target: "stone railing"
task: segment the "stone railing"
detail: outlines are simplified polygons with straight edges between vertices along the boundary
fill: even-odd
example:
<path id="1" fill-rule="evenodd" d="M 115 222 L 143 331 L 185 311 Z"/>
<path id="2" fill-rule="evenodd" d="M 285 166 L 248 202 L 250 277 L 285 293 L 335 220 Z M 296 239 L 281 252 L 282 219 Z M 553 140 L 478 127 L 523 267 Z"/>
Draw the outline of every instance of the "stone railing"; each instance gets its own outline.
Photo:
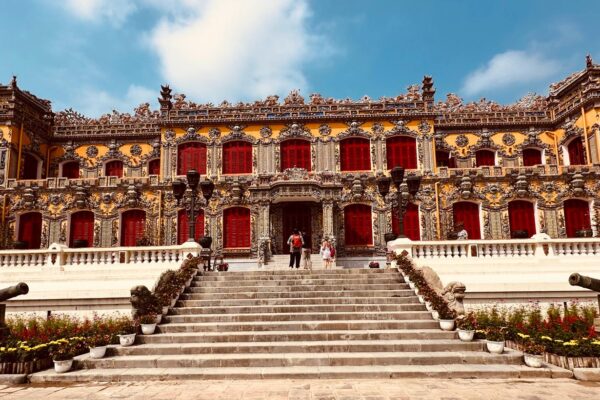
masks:
<path id="1" fill-rule="evenodd" d="M 128 265 L 179 264 L 189 255 L 195 256 L 199 255 L 201 247 L 198 243 L 187 243 L 177 246 L 120 247 L 102 248 L 69 248 L 63 245 L 54 243 L 48 249 L 32 250 L 0 250 L 0 267 L 43 267 L 52 268 L 96 266 L 121 264 Z"/>
<path id="2" fill-rule="evenodd" d="M 600 238 L 579 238 L 577 239 L 534 239 L 488 240 L 444 241 L 410 242 L 396 243 L 396 241 L 390 243 L 390 249 L 395 251 L 400 248 L 409 252 L 413 259 L 450 259 L 481 258 L 485 259 L 506 257 L 513 258 L 539 258 L 559 256 L 600 256 Z"/>

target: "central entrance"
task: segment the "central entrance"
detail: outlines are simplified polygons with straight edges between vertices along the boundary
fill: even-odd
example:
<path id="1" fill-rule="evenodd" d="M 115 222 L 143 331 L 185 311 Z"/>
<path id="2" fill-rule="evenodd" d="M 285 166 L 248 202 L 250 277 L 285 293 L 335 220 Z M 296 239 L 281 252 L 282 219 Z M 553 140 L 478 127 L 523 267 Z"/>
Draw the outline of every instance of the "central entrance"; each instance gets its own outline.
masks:
<path id="1" fill-rule="evenodd" d="M 312 243 L 312 220 L 311 203 L 299 202 L 297 203 L 288 203 L 283 205 L 282 210 L 282 241 L 283 239 L 282 245 L 283 253 L 287 248 L 289 252 L 287 241 L 293 230 L 296 228 L 306 233 L 306 240 L 310 243 Z"/>
<path id="2" fill-rule="evenodd" d="M 322 212 L 321 208 L 317 203 L 309 202 L 287 202 L 274 205 L 272 211 L 272 233 L 276 243 L 275 252 L 279 254 L 285 254 L 289 253 L 289 247 L 287 241 L 293 230 L 295 228 L 306 233 L 306 239 L 310 245 L 313 253 L 318 250 L 318 242 L 322 234 Z"/>

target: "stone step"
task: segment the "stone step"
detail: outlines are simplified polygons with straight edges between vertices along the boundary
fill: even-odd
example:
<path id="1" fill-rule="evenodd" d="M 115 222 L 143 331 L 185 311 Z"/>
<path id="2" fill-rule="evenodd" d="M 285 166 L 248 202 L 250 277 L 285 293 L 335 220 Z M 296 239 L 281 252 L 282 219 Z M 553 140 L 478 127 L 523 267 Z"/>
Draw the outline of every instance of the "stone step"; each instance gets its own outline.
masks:
<path id="1" fill-rule="evenodd" d="M 312 321 L 325 320 L 329 321 L 352 320 L 432 320 L 431 312 L 426 311 L 423 306 L 423 310 L 418 311 L 362 312 L 340 312 L 318 313 L 273 313 L 269 314 L 261 313 L 227 314 L 184 315 L 169 315 L 163 318 L 163 323 L 192 323 L 215 322 L 258 322 L 262 321 L 266 322 L 281 321 Z"/>
<path id="2" fill-rule="evenodd" d="M 216 306 L 220 307 L 229 306 L 244 306 L 267 305 L 275 306 L 298 305 L 310 305 L 353 304 L 419 304 L 417 296 L 413 295 L 412 296 L 382 297 L 347 297 L 343 296 L 331 297 L 297 298 L 273 298 L 251 299 L 229 299 L 231 298 L 216 300 L 179 300 L 175 306 L 186 307 Z M 183 294 L 180 298 L 184 297 Z"/>
<path id="3" fill-rule="evenodd" d="M 333 379 L 350 378 L 354 379 L 403 378 L 474 379 L 548 379 L 548 385 L 552 382 L 549 378 L 572 378 L 572 372 L 554 367 L 532 368 L 520 365 L 458 364 L 448 364 L 446 365 L 403 365 L 349 366 L 273 367 L 201 368 L 177 368 L 161 369 L 157 368 L 141 369 L 103 369 L 77 370 L 58 375 L 51 369 L 33 374 L 29 377 L 32 383 L 60 384 L 70 382 L 136 382 L 174 380 L 228 380 L 237 379 L 241 380 L 258 379 Z"/>
<path id="4" fill-rule="evenodd" d="M 177 307 L 170 310 L 169 315 L 193 315 L 230 314 L 248 314 L 263 313 L 267 314 L 280 313 L 296 313 L 319 312 L 323 313 L 340 312 L 376 312 L 381 311 L 386 312 L 399 311 L 421 311 L 425 310 L 425 305 L 418 303 L 412 304 L 354 304 L 342 305 L 338 304 L 326 305 L 300 305 L 292 306 L 288 305 L 282 306 L 240 306 L 218 307 Z"/>
<path id="5" fill-rule="evenodd" d="M 309 285 L 330 285 L 337 286 L 341 284 L 390 284 L 405 283 L 400 275 L 396 276 L 387 275 L 380 277 L 378 276 L 374 277 L 358 275 L 352 277 L 352 279 L 345 278 L 333 279 L 313 279 L 310 277 L 304 277 L 296 279 L 278 280 L 259 280 L 255 279 L 247 280 L 223 280 L 219 281 L 215 280 L 211 280 L 207 276 L 195 278 L 190 286 L 207 287 L 252 286 L 264 287 L 271 286 L 284 286 Z"/>
<path id="6" fill-rule="evenodd" d="M 110 347 L 107 353 L 109 356 L 136 355 L 160 355 L 193 354 L 254 353 L 316 353 L 339 352 L 433 352 L 456 351 L 484 351 L 485 344 L 481 341 L 465 342 L 445 339 L 439 340 L 434 339 L 426 341 L 414 340 L 362 340 L 350 341 L 346 340 L 332 341 L 307 341 L 285 342 L 234 342 L 212 343 L 187 343 L 145 344 L 127 347 L 116 346 Z"/>
<path id="7" fill-rule="evenodd" d="M 315 277 L 340 275 L 341 276 L 371 274 L 375 275 L 380 274 L 398 274 L 398 269 L 342 269 L 318 270 L 290 269 L 288 268 L 284 270 L 252 271 L 239 271 L 217 272 L 206 272 L 203 276 L 222 276 L 226 280 L 234 280 L 249 277 L 252 279 L 256 279 L 260 277 L 264 278 L 273 276 L 273 279 L 289 279 L 288 277 L 310 276 Z"/>
<path id="8" fill-rule="evenodd" d="M 336 341 L 345 340 L 349 341 L 362 340 L 419 340 L 424 341 L 456 338 L 456 332 L 443 331 L 438 328 L 433 329 L 413 329 L 345 330 L 295 331 L 256 331 L 250 332 L 246 331 L 232 332 L 191 332 L 145 335 L 137 335 L 136 343 L 146 344 L 173 343 L 197 343 L 252 342 L 287 342 L 310 341 Z"/>
<path id="9" fill-rule="evenodd" d="M 289 353 L 203 354 L 149 355 L 110 357 L 99 359 L 93 359 L 89 358 L 83 361 L 85 368 L 183 368 L 269 367 L 316 366 L 356 366 L 379 365 L 432 365 L 455 364 L 515 364 L 520 365 L 522 361 L 522 353 L 514 352 L 498 355 L 482 351 L 478 352 L 474 351 L 458 352 L 448 351 L 444 352 L 373 352 L 337 353 L 330 352 L 322 353 Z"/>
<path id="10" fill-rule="evenodd" d="M 283 286 L 233 286 L 229 287 L 211 286 L 190 286 L 188 291 L 195 293 L 254 293 L 258 292 L 267 293 L 278 293 L 301 292 L 312 291 L 316 292 L 333 291 L 359 291 L 396 290 L 400 289 L 409 290 L 409 286 L 405 283 L 379 284 L 357 284 L 341 283 L 338 285 L 314 285 L 310 284 Z"/>
<path id="11" fill-rule="evenodd" d="M 414 291 L 409 289 L 366 290 L 365 289 L 357 290 L 342 290 L 344 289 L 322 291 L 312 290 L 292 292 L 247 292 L 225 293 L 197 293 L 198 288 L 188 288 L 179 298 L 183 300 L 202 300 L 221 299 L 232 300 L 255 299 L 268 299 L 277 298 L 300 299 L 316 298 L 335 297 L 359 297 L 368 298 L 372 296 L 385 297 L 406 297 L 415 296 Z"/>
<path id="12" fill-rule="evenodd" d="M 218 332 L 223 333 L 244 331 L 248 332 L 261 331 L 311 331 L 334 330 L 371 330 L 394 329 L 430 329 L 439 328 L 439 322 L 432 320 L 412 320 L 394 321 L 378 320 L 340 321 L 322 321 L 279 321 L 269 322 L 265 321 L 251 322 L 216 322 L 194 323 L 178 323 L 166 324 L 157 326 L 157 330 L 161 333 L 200 332 Z"/>

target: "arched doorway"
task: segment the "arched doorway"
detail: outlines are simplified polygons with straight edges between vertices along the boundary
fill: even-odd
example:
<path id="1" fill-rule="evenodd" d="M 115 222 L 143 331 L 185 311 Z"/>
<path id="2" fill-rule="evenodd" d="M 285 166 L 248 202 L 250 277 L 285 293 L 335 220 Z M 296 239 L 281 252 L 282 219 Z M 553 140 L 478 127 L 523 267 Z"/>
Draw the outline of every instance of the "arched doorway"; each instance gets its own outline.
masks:
<path id="1" fill-rule="evenodd" d="M 372 211 L 370 205 L 358 204 L 352 204 L 344 207 L 344 220 L 345 242 L 346 246 L 368 246 L 373 244 L 372 229 Z"/>
<path id="2" fill-rule="evenodd" d="M 535 215 L 534 204 L 530 202 L 521 200 L 515 200 L 508 203 L 509 222 L 511 234 L 511 238 L 529 238 L 537 233 L 535 219 Z"/>
<path id="3" fill-rule="evenodd" d="M 591 229 L 590 209 L 589 204 L 587 201 L 579 199 L 571 199 L 564 201 L 564 214 L 566 235 L 570 238 L 577 237 L 577 231 L 587 231 Z"/>
<path id="4" fill-rule="evenodd" d="M 567 146 L 567 148 L 569 159 L 569 165 L 585 165 L 585 153 L 581 137 L 577 137 L 572 139 Z"/>
<path id="5" fill-rule="evenodd" d="M 251 248 L 251 228 L 250 209 L 243 207 L 234 207 L 223 210 L 223 236 L 224 248 Z"/>
<path id="6" fill-rule="evenodd" d="M 341 171 L 367 171 L 371 170 L 370 147 L 370 143 L 369 139 L 363 138 L 358 138 L 357 137 L 345 139 L 340 141 L 340 167 Z"/>
<path id="7" fill-rule="evenodd" d="M 38 212 L 30 212 L 21 215 L 19 218 L 19 222 L 18 241 L 23 242 L 26 249 L 39 249 L 41 246 L 42 222 L 42 215 Z"/>
<path id="8" fill-rule="evenodd" d="M 416 138 L 405 136 L 396 136 L 386 140 L 386 150 L 387 168 L 391 170 L 393 168 L 398 166 L 407 169 L 417 169 L 417 161 Z"/>
<path id="9" fill-rule="evenodd" d="M 280 143 L 280 167 L 282 172 L 289 168 L 294 168 L 294 167 L 306 169 L 307 171 L 311 171 L 311 158 L 310 143 L 308 140 L 298 139 L 289 139 Z"/>
<path id="10" fill-rule="evenodd" d="M 205 144 L 198 142 L 187 142 L 189 143 L 184 143 L 178 146 L 178 154 L 177 175 L 186 175 L 188 170 L 194 169 L 201 174 L 206 174 L 207 168 L 207 148 Z"/>
<path id="11" fill-rule="evenodd" d="M 142 210 L 129 210 L 124 212 L 123 211 L 121 223 L 121 246 L 127 246 L 125 247 L 135 246 L 138 239 L 142 239 L 145 235 L 146 219 L 146 212 Z"/>
<path id="12" fill-rule="evenodd" d="M 77 244 L 86 244 L 79 247 L 93 247 L 94 225 L 94 213 L 91 211 L 80 211 L 72 214 L 71 217 L 70 224 L 69 247 L 75 247 L 75 241 L 82 241 Z"/>
<path id="13" fill-rule="evenodd" d="M 455 227 L 462 222 L 468 234 L 468 239 L 481 239 L 479 211 L 479 204 L 470 202 L 458 202 L 453 205 L 453 217 L 454 227 Z"/>

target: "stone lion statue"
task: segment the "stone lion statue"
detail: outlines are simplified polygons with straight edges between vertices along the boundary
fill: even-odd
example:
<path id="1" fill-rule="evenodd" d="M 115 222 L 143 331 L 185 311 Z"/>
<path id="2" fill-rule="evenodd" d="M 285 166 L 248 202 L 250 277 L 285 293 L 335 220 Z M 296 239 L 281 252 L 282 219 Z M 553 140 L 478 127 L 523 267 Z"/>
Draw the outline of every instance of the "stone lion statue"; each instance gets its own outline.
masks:
<path id="1" fill-rule="evenodd" d="M 436 272 L 431 267 L 420 267 L 424 277 L 432 288 L 438 292 L 448 303 L 451 308 L 459 315 L 464 315 L 465 313 L 464 303 L 463 303 L 466 291 L 466 287 L 463 283 L 454 281 L 449 283 L 445 286 L 444 286 Z"/>

